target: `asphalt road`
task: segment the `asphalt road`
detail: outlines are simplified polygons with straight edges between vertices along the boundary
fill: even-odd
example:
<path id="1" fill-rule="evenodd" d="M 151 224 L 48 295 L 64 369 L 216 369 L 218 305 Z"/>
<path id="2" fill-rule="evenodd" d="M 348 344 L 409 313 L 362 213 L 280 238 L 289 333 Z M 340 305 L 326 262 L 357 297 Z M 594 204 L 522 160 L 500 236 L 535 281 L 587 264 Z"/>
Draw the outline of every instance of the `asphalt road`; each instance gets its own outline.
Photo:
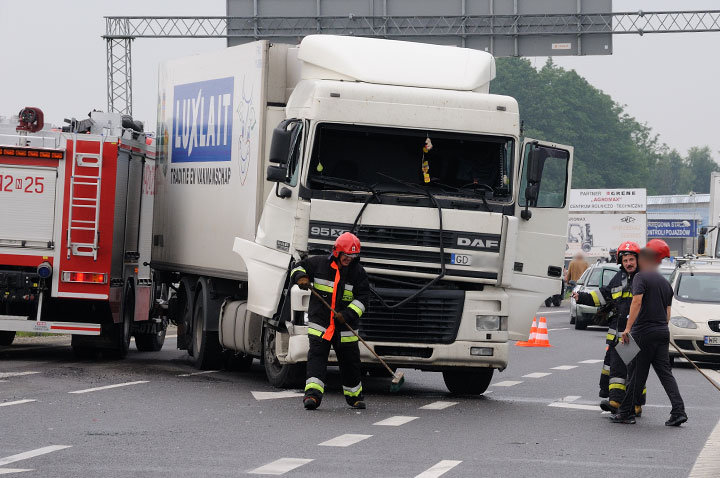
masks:
<path id="1" fill-rule="evenodd" d="M 512 347 L 509 369 L 496 375 L 487 393 L 479 398 L 449 396 L 440 374 L 406 370 L 406 382 L 400 394 L 389 394 L 387 379 L 368 378 L 364 381 L 369 409 L 361 412 L 345 407 L 337 371 L 332 372 L 328 395 L 319 411 L 305 412 L 297 393 L 264 395 L 256 392 L 279 392 L 266 383 L 262 366 L 256 362 L 248 374 L 221 371 L 197 374 L 170 336 L 160 353 L 138 353 L 134 347 L 125 361 L 77 361 L 66 338 L 36 338 L 0 350 L 0 474 L 28 477 L 151 477 L 246 476 L 253 472 L 270 472 L 284 476 L 445 477 L 687 477 L 720 416 L 720 395 L 700 374 L 685 365 L 674 369 L 691 420 L 679 429 L 664 427 L 670 405 L 653 372 L 648 385 L 648 404 L 637 426 L 615 425 L 596 407 L 599 376 L 604 349 L 604 329 L 575 331 L 569 323 L 567 309 L 540 309 L 549 319 L 551 349 Z M 720 372 L 709 370 L 720 382 Z"/>

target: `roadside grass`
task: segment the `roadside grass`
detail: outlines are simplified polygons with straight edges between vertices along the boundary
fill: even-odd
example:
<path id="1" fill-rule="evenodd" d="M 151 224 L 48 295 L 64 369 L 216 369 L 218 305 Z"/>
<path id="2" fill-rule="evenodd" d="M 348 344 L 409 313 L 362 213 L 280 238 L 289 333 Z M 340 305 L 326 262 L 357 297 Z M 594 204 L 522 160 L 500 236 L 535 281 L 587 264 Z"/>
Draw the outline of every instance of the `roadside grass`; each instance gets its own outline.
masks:
<path id="1" fill-rule="evenodd" d="M 47 333 L 25 332 L 19 331 L 21 332 L 16 332 L 16 337 L 40 337 L 53 336 L 57 336 L 58 334 Z"/>

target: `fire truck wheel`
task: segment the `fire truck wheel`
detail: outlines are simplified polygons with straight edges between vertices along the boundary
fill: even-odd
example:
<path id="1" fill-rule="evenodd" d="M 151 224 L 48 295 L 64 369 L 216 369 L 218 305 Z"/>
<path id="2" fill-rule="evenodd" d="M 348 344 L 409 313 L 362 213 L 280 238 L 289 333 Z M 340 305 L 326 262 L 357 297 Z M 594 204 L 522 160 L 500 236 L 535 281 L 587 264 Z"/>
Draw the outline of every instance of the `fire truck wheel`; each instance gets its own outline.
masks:
<path id="1" fill-rule="evenodd" d="M 135 340 L 137 349 L 142 352 L 151 352 L 160 351 L 163 347 L 166 334 L 166 329 L 164 329 L 155 333 L 143 334 L 135 333 Z"/>
<path id="2" fill-rule="evenodd" d="M 452 394 L 463 395 L 478 395 L 484 393 L 490 384 L 494 370 L 493 368 L 477 368 L 479 369 L 451 370 L 443 371 L 443 379 L 448 389 Z"/>
<path id="3" fill-rule="evenodd" d="M 0 331 L 0 346 L 7 346 L 11 345 L 14 340 L 16 332 L 12 331 Z"/>
<path id="4" fill-rule="evenodd" d="M 219 304 L 214 303 L 209 296 L 207 284 L 206 280 L 200 279 L 197 289 L 192 325 L 192 340 L 190 345 L 194 364 L 196 368 L 204 370 L 209 369 L 216 369 L 222 367 L 222 349 L 219 342 L 218 331 L 206 331 L 209 314 L 219 314 Z"/>
<path id="5" fill-rule="evenodd" d="M 270 384 L 278 388 L 294 388 L 302 385 L 305 379 L 306 363 L 290 364 L 281 364 L 278 359 L 275 353 L 275 343 L 277 332 L 273 328 L 265 327 L 263 334 L 263 360 L 267 378 Z"/>
<path id="6" fill-rule="evenodd" d="M 132 325 L 134 318 L 135 297 L 133 288 L 129 285 L 126 289 L 123 307 L 122 320 L 119 324 L 114 324 L 113 329 L 112 341 L 114 342 L 114 348 L 108 354 L 114 358 L 125 358 L 129 350 L 132 331 Z"/>

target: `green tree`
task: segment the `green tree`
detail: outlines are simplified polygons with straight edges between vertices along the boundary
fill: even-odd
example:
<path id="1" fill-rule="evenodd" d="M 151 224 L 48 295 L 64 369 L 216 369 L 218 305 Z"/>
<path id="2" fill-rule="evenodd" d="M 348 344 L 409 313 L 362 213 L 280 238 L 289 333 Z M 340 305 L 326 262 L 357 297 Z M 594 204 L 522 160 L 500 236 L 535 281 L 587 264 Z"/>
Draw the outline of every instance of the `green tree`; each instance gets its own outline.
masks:
<path id="1" fill-rule="evenodd" d="M 686 160 L 686 164 L 690 171 L 692 177 L 690 187 L 695 193 L 709 193 L 710 179 L 712 171 L 720 171 L 720 166 L 712 157 L 711 151 L 709 147 L 692 147 L 688 152 Z"/>

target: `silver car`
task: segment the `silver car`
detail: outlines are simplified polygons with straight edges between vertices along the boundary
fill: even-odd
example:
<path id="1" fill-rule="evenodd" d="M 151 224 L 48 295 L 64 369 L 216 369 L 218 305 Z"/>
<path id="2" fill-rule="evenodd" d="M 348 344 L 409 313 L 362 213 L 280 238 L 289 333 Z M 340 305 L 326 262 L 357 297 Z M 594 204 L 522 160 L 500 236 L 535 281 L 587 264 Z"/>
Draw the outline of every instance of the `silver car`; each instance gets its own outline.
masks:
<path id="1" fill-rule="evenodd" d="M 571 280 L 570 286 L 573 286 L 573 292 L 582 293 L 589 293 L 598 290 L 609 283 L 619 270 L 619 265 L 605 262 L 597 262 L 585 271 L 578 281 L 574 285 Z M 570 323 L 575 325 L 575 329 L 582 330 L 586 329 L 588 325 L 607 325 L 607 319 L 611 316 L 597 316 L 600 307 L 579 304 L 571 297 L 570 304 Z"/>

